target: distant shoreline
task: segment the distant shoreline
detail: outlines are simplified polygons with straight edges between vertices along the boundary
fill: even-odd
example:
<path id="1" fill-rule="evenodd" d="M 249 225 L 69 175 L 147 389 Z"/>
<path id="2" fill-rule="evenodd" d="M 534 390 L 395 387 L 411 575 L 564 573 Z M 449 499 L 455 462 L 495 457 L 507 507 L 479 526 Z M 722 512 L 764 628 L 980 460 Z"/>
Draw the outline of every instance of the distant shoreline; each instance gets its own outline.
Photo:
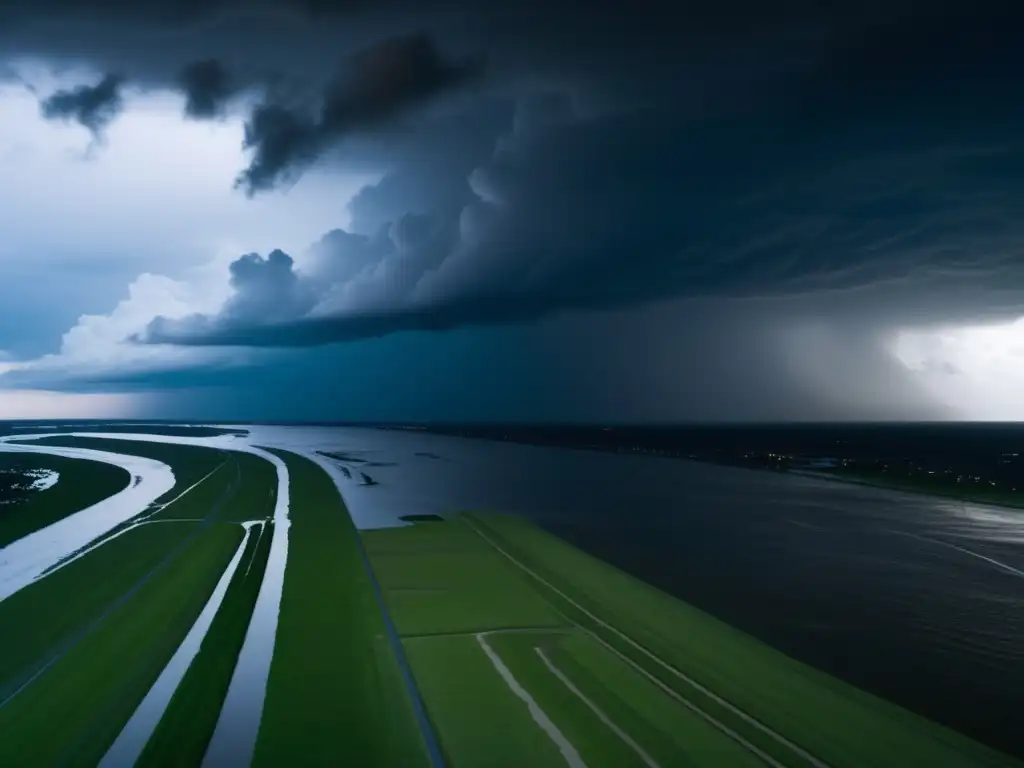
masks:
<path id="1" fill-rule="evenodd" d="M 911 487 L 863 478 L 846 477 L 839 475 L 823 472 L 804 470 L 787 470 L 786 474 L 825 480 L 854 485 L 860 485 L 887 490 L 903 492 L 966 503 L 981 504 L 1015 510 L 1024 510 L 1024 499 L 1015 503 L 1011 501 L 995 501 L 978 496 L 945 494 L 940 491 L 921 487 Z"/>
<path id="2" fill-rule="evenodd" d="M 500 433 L 467 433 L 463 431 L 453 431 L 433 425 L 415 427 L 415 431 L 420 431 L 430 434 L 496 442 L 510 442 L 516 444 L 634 456 L 646 456 L 709 464 L 725 467 L 780 474 L 789 474 L 893 491 L 902 492 L 965 503 L 981 504 L 1013 510 L 1024 510 L 1024 491 L 1019 500 L 999 499 L 968 494 L 964 495 L 944 492 L 940 489 L 900 484 L 871 478 L 853 477 L 821 471 L 751 465 L 740 461 L 724 461 L 708 455 L 695 455 L 691 453 L 666 453 L 655 450 L 632 451 L 618 449 L 614 445 L 546 440 L 515 433 L 514 429 Z M 378 428 L 391 429 L 395 427 L 386 426 Z"/>

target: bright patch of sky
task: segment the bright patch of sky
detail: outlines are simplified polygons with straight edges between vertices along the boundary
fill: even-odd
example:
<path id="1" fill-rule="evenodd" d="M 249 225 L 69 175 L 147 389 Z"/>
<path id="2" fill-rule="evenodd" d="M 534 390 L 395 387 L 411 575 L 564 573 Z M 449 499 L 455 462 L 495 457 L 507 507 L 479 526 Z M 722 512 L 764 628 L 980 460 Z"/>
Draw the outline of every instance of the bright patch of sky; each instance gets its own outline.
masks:
<path id="1" fill-rule="evenodd" d="M 125 89 L 124 110 L 98 140 L 79 124 L 43 120 L 38 101 L 58 89 L 97 81 L 99 74 L 78 70 L 55 72 L 27 61 L 12 67 L 22 80 L 0 81 L 0 177 L 6 181 L 0 187 L 0 306 L 0 346 L 19 356 L 57 349 L 61 335 L 81 314 L 104 312 L 126 295 L 126 286 L 144 273 L 194 279 L 197 270 L 215 272 L 223 282 L 226 264 L 244 253 L 281 248 L 290 252 L 302 251 L 329 229 L 348 224 L 347 202 L 371 177 L 324 171 L 311 172 L 288 191 L 251 200 L 231 187 L 236 174 L 245 164 L 241 113 L 219 122 L 196 122 L 183 119 L 183 96 L 172 92 Z M 47 319 L 54 314 L 61 319 L 60 331 Z"/>
<path id="2" fill-rule="evenodd" d="M 970 420 L 1024 420 L 1024 317 L 1011 323 L 901 331 L 894 336 L 891 348 L 893 353 L 936 399 L 956 409 L 962 418 Z"/>
<path id="3" fill-rule="evenodd" d="M 132 418 L 136 412 L 136 406 L 130 395 L 99 393 L 79 394 L 32 390 L 13 390 L 0 388 L 0 420 L 9 420 L 63 418 L 73 419 L 92 418 Z"/>

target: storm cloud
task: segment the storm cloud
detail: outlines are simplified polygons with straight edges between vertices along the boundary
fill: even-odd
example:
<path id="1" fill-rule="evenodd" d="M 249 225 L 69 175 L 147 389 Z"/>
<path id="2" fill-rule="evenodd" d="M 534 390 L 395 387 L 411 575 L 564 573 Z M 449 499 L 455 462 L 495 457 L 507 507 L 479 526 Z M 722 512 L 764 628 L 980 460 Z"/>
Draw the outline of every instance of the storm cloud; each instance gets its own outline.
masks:
<path id="1" fill-rule="evenodd" d="M 187 118 L 236 120 L 246 156 L 234 181 L 240 195 L 273 199 L 312 172 L 372 178 L 356 196 L 337 200 L 339 222 L 306 248 L 239 246 L 234 263 L 219 270 L 229 296 L 220 307 L 139 315 L 121 336 L 144 355 L 198 353 L 217 381 L 234 376 L 211 364 L 213 348 L 304 348 L 280 354 L 345 358 L 344 347 L 404 350 L 407 343 L 438 349 L 484 334 L 588 321 L 595 329 L 607 317 L 659 316 L 664 326 L 636 321 L 636 332 L 667 356 L 685 323 L 687 355 L 707 365 L 661 366 L 671 390 L 709 401 L 743 370 L 775 370 L 774 413 L 798 413 L 797 391 L 817 414 L 923 413 L 885 346 L 895 329 L 997 321 L 1024 313 L 1024 139 L 1021 135 L 1024 52 L 1014 37 L 1024 12 L 999 2 L 844 2 L 658 1 L 393 0 L 381 3 L 269 0 L 259 4 L 40 0 L 39 11 L 0 2 L 0 14 L 21 36 L 0 32 L 0 50 L 85 63 L 95 72 L 123 72 L 133 88 L 177 91 Z M 837 383 L 790 349 L 805 342 L 816 349 L 843 346 L 851 379 L 863 370 L 870 401 L 821 393 Z M 610 346 L 642 369 L 636 336 L 604 330 Z M 59 114 L 88 126 L 83 87 Z M 95 40 L 68 30 L 90 24 L 103 33 Z M 40 22 L 44 10 L 60 20 L 49 26 Z M 143 367 L 126 378 L 146 379 Z"/>
<path id="2" fill-rule="evenodd" d="M 433 41 L 423 33 L 383 40 L 353 56 L 338 79 L 329 85 L 315 114 L 306 114 L 302 110 L 271 101 L 257 106 L 246 124 L 244 147 L 254 152 L 250 166 L 241 173 L 236 184 L 250 195 L 269 189 L 283 180 L 292 179 L 335 143 L 357 130 L 371 128 L 436 94 L 465 82 L 478 72 L 481 65 L 478 61 L 450 62 L 443 58 Z"/>
<path id="3" fill-rule="evenodd" d="M 185 112 L 186 116 L 193 119 L 212 119 L 222 116 L 227 101 L 235 94 L 237 86 L 232 82 L 231 77 L 223 63 L 216 59 L 204 59 L 190 63 L 183 68 L 179 76 L 179 83 L 186 97 Z"/>
<path id="4" fill-rule="evenodd" d="M 915 321 L 1012 313 L 1024 297 L 1024 269 L 1015 250 L 1024 235 L 1024 208 L 1017 193 L 1024 183 L 1024 145 L 1007 122 L 1000 131 L 964 142 L 935 123 L 909 143 L 895 118 L 882 133 L 876 124 L 850 125 L 839 153 L 830 138 L 816 140 L 790 116 L 750 125 L 720 121 L 696 128 L 670 110 L 638 109 L 594 116 L 579 115 L 564 94 L 551 93 L 520 102 L 511 126 L 476 167 L 461 178 L 463 201 L 425 217 L 392 211 L 394 221 L 374 214 L 377 187 L 400 186 L 401 169 L 353 200 L 353 229 L 373 232 L 364 219 L 380 227 L 374 236 L 336 231 L 317 247 L 317 260 L 301 259 L 280 280 L 302 280 L 316 300 L 290 317 L 214 316 L 175 322 L 154 321 L 142 339 L 183 344 L 315 344 L 397 332 L 531 320 L 557 311 L 610 309 L 675 298 L 752 299 L 829 294 L 873 295 L 889 312 Z"/>
<path id="5" fill-rule="evenodd" d="M 111 74 L 103 77 L 95 86 L 84 85 L 54 93 L 41 102 L 41 112 L 47 119 L 71 121 L 77 122 L 95 135 L 99 135 L 102 131 L 117 115 L 124 106 L 120 91 L 123 83 L 123 77 Z"/>

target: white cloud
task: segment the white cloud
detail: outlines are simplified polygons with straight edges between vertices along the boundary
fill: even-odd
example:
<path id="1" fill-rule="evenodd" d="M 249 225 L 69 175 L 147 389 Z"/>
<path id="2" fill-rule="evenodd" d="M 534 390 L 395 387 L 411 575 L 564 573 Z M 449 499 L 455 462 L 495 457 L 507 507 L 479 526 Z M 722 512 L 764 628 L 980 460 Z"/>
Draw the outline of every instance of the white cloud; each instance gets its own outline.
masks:
<path id="1" fill-rule="evenodd" d="M 99 73 L 19 62 L 12 65 L 23 79 L 0 82 L 0 208 L 0 284 L 30 288 L 70 278 L 65 266 L 73 266 L 75 275 L 87 269 L 91 285 L 108 271 L 111 291 L 124 290 L 124 272 L 134 268 L 138 276 L 110 314 L 85 314 L 63 336 L 55 353 L 35 359 L 0 364 L 0 387 L 20 386 L 28 380 L 57 385 L 66 376 L 184 367 L 240 356 L 216 350 L 196 350 L 128 344 L 123 339 L 143 329 L 154 316 L 181 317 L 197 312 L 216 313 L 229 294 L 227 265 L 244 253 L 282 248 L 294 252 L 305 248 L 325 231 L 348 223 L 347 201 L 375 176 L 325 171 L 310 172 L 291 190 L 250 200 L 231 187 L 237 172 L 247 164 L 241 147 L 243 130 L 241 113 L 220 122 L 192 122 L 182 118 L 183 97 L 170 91 L 124 91 L 125 111 L 110 124 L 100 145 L 92 146 L 90 133 L 80 125 L 42 119 L 38 100 L 58 89 L 96 81 Z M 25 395 L 21 403 L 58 403 L 50 396 Z M 0 389 L 11 403 L 12 389 Z"/>
<path id="2" fill-rule="evenodd" d="M 935 398 L 955 409 L 962 418 L 972 420 L 1024 420 L 1024 316 L 1011 323 L 926 329 L 906 329 L 894 334 L 890 347 L 896 356 Z"/>
<path id="3" fill-rule="evenodd" d="M 107 315 L 81 315 L 76 325 L 63 335 L 59 352 L 33 360 L 0 364 L 0 384 L 4 372 L 16 372 L 20 375 L 59 378 L 64 377 L 89 376 L 184 367 L 206 363 L 224 357 L 223 352 L 207 349 L 194 349 L 141 345 L 126 342 L 127 338 L 143 329 L 156 314 L 180 319 L 195 312 L 212 312 L 219 308 L 230 293 L 224 270 L 215 262 L 186 272 L 185 279 L 178 280 L 145 272 L 128 287 L 128 295 Z"/>
<path id="4" fill-rule="evenodd" d="M 0 231 L 5 232 L 0 264 L 7 258 L 30 258 L 38 264 L 72 259 L 129 260 L 149 267 L 200 263 L 228 243 L 238 243 L 244 251 L 303 247 L 328 228 L 347 224 L 345 203 L 368 179 L 365 175 L 311 174 L 287 193 L 250 201 L 231 187 L 236 174 L 245 164 L 241 114 L 220 122 L 195 122 L 182 119 L 183 97 L 173 92 L 126 90 L 124 112 L 108 127 L 103 145 L 91 147 L 92 136 L 81 126 L 42 119 L 37 99 L 60 87 L 94 82 L 97 74 L 78 71 L 54 75 L 51 71 L 22 63 L 16 67 L 37 93 L 16 82 L 0 83 L 0 176 L 9 182 L 0 186 Z"/>

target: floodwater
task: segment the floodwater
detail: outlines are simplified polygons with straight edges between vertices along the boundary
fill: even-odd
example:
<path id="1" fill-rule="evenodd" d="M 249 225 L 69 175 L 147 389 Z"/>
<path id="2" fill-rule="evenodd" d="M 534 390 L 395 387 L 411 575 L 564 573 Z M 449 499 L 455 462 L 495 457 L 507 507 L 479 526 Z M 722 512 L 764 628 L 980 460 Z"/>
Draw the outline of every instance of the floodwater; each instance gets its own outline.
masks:
<path id="1" fill-rule="evenodd" d="M 201 645 L 226 594 L 229 585 L 238 567 L 255 523 L 245 523 L 244 537 L 199 616 L 177 650 L 100 762 L 98 768 L 117 768 L 135 764 L 164 714 L 177 688 L 200 649 Z"/>
<path id="2" fill-rule="evenodd" d="M 108 439 L 119 439 L 189 445 L 221 446 L 258 455 L 274 464 L 278 479 L 278 489 L 273 517 L 275 530 L 264 575 L 250 622 L 213 736 L 204 758 L 203 767 L 246 765 L 251 760 L 262 711 L 273 652 L 288 549 L 289 486 L 287 469 L 282 459 L 255 446 L 255 441 L 240 439 L 230 434 L 210 437 L 188 437 L 169 435 L 148 435 L 131 432 L 67 432 L 63 435 Z M 139 727 L 133 726 L 124 733 L 124 750 L 138 749 Z M 145 710 L 135 713 L 140 722 L 149 722 L 151 715 Z M 39 449 L 54 452 L 70 450 L 40 446 Z"/>
<path id="3" fill-rule="evenodd" d="M 1024 757 L 1024 730 L 1019 727 L 1021 692 L 1024 688 L 1024 512 L 821 480 L 652 457 L 565 450 L 411 432 L 329 427 L 253 426 L 250 436 L 165 440 L 211 444 L 245 450 L 261 444 L 305 452 L 343 452 L 348 462 L 330 465 L 358 527 L 400 526 L 404 514 L 441 514 L 458 509 L 494 510 L 525 515 L 584 549 L 758 637 L 790 655 L 1010 753 Z M 258 693 L 261 707 L 273 637 L 281 581 L 268 563 L 265 609 L 250 627 L 252 657 L 261 663 L 236 670 L 238 690 Z M 287 502 L 279 499 L 274 547 L 286 546 Z M 257 723 L 243 708 L 224 707 L 242 722 Z M 251 744 L 251 734 L 236 733 L 225 745 Z M 363 485 L 363 472 L 377 484 Z M 206 762 L 215 766 L 213 746 Z"/>
<path id="4" fill-rule="evenodd" d="M 274 532 L 264 576 L 246 635 L 215 731 L 204 757 L 203 768 L 247 766 L 253 755 L 265 698 L 275 641 L 288 549 L 289 476 L 284 462 L 272 454 L 253 448 L 252 451 L 275 464 L 279 482 L 274 515 Z"/>
<path id="5" fill-rule="evenodd" d="M 59 476 L 59 472 L 52 470 L 42 469 L 28 470 L 25 474 L 33 480 L 30 486 L 30 490 L 37 491 L 46 490 L 54 486 L 58 482 Z"/>
<path id="6" fill-rule="evenodd" d="M 170 467 L 158 461 L 137 457 L 84 449 L 26 445 L 8 445 L 0 440 L 0 451 L 39 452 L 74 458 L 92 459 L 120 466 L 141 480 L 117 493 L 0 549 L 0 600 L 4 599 L 30 583 L 69 554 L 87 545 L 96 538 L 138 513 L 174 485 L 174 477 Z"/>
<path id="7" fill-rule="evenodd" d="M 352 458 L 353 479 L 335 476 L 360 527 L 394 526 L 401 515 L 442 513 L 457 509 L 485 509 L 522 514 L 591 552 L 808 663 L 1010 753 L 1024 757 L 1024 733 L 1019 721 L 1024 681 L 1024 512 L 820 480 L 652 457 L 620 455 L 464 439 L 417 432 L 315 427 L 252 427 L 252 442 L 341 452 Z M 380 484 L 366 487 L 357 479 L 364 470 Z"/>

